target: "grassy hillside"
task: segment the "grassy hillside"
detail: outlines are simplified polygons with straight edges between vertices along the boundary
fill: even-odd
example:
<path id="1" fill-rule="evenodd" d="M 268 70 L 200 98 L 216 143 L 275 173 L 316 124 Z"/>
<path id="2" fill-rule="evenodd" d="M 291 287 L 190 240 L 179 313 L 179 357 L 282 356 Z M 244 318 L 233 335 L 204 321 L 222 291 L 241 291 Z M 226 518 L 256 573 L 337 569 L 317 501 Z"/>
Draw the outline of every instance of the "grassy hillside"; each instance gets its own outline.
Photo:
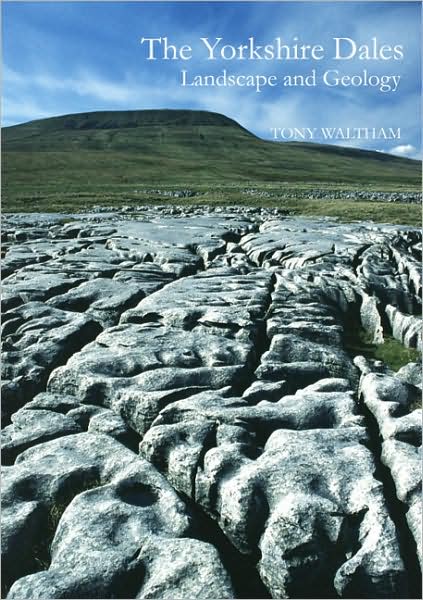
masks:
<path id="1" fill-rule="evenodd" d="M 307 143 L 279 143 L 261 140 L 232 120 L 222 115 L 203 111 L 149 110 L 150 111 L 95 112 L 45 119 L 3 129 L 3 210 L 13 210 L 25 204 L 29 208 L 32 202 L 45 204 L 57 198 L 95 197 L 98 204 L 103 194 L 124 195 L 131 194 L 139 187 L 169 186 L 209 188 L 225 185 L 276 185 L 288 182 L 298 186 L 311 181 L 318 185 L 345 185 L 360 188 L 374 186 L 378 189 L 420 188 L 421 176 L 419 162 L 380 153 Z"/>

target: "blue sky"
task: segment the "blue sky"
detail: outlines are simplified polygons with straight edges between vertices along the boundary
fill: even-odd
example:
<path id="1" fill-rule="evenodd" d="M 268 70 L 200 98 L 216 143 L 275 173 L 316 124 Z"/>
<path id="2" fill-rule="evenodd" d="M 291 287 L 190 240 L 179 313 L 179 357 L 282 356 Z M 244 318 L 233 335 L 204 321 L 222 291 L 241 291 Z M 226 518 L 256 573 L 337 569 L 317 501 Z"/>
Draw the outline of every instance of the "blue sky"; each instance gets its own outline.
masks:
<path id="1" fill-rule="evenodd" d="M 98 110 L 160 108 L 187 108 L 217 111 L 230 116 L 261 137 L 271 138 L 270 128 L 370 127 L 401 128 L 401 140 L 344 140 L 340 143 L 416 157 L 420 156 L 420 98 L 421 80 L 420 57 L 420 2 L 286 2 L 274 3 L 82 2 L 6 2 L 2 2 L 3 52 L 2 118 L 5 126 L 49 116 Z M 326 87 L 265 88 L 260 94 L 249 88 L 181 88 L 180 69 L 186 69 L 190 77 L 196 74 L 219 74 L 223 68 L 233 74 L 307 74 L 314 66 L 320 76 L 325 70 L 335 68 L 348 75 L 361 74 L 365 68 L 372 75 L 401 75 L 397 92 L 380 92 L 378 88 Z M 296 35 L 302 43 L 324 45 L 327 57 L 320 61 L 206 61 L 200 37 L 222 37 L 226 43 L 237 45 L 254 36 L 258 43 L 271 43 L 277 35 L 290 45 Z M 398 61 L 333 61 L 333 37 L 351 37 L 359 44 L 369 43 L 376 36 L 380 44 L 403 45 L 405 59 Z M 168 37 L 172 43 L 192 45 L 194 55 L 191 61 L 146 61 L 147 49 L 139 43 L 142 37 Z"/>

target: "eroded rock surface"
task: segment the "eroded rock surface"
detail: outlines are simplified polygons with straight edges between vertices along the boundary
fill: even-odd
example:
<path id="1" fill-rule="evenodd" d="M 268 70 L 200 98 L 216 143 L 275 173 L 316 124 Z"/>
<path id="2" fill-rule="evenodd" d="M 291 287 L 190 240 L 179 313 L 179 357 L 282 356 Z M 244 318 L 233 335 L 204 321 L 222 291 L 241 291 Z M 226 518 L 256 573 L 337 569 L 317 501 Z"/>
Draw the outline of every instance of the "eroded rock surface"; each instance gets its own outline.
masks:
<path id="1" fill-rule="evenodd" d="M 382 442 L 382 450 L 381 459 L 383 463 L 390 471 L 395 487 L 398 500 L 407 507 L 406 518 L 417 547 L 420 560 L 422 556 L 421 524 L 422 516 L 421 496 L 422 492 L 421 459 L 422 434 L 421 430 L 422 420 L 421 397 L 421 389 L 411 384 L 400 381 L 398 378 L 380 374 L 370 373 L 363 377 L 360 386 L 362 399 L 376 421 Z"/>
<path id="2" fill-rule="evenodd" d="M 4 224 L 2 463 L 3 467 L 3 594 L 10 598 L 291 598 L 324 597 L 391 598 L 420 597 L 421 520 L 421 367 L 418 357 L 397 372 L 382 361 L 359 355 L 360 334 L 378 345 L 391 335 L 408 348 L 421 349 L 420 314 L 421 300 L 421 235 L 414 229 L 365 223 L 343 225 L 330 220 L 283 217 L 276 209 L 130 208 L 120 211 L 100 211 L 84 215 L 9 215 Z"/>
<path id="3" fill-rule="evenodd" d="M 2 337 L 2 371 L 3 385 L 2 420 L 8 421 L 13 413 L 45 388 L 48 377 L 54 368 L 63 363 L 85 345 L 87 341 L 95 338 L 101 330 L 100 325 L 88 316 L 52 308 L 41 302 L 28 302 L 3 314 Z"/>

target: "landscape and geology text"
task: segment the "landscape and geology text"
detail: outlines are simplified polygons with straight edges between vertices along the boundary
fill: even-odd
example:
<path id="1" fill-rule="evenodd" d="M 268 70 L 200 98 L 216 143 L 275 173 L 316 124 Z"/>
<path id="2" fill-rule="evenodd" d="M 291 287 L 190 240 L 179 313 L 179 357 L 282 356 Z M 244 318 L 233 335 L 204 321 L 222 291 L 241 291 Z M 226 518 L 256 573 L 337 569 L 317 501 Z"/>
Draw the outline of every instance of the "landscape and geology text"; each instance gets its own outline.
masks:
<path id="1" fill-rule="evenodd" d="M 169 37 L 140 37 L 140 43 L 146 52 L 144 58 L 149 61 L 180 61 L 187 63 L 195 58 L 209 64 L 213 61 L 222 61 L 228 64 L 228 68 L 222 68 L 218 72 L 210 74 L 192 72 L 187 68 L 180 69 L 179 82 L 182 87 L 238 87 L 253 88 L 258 94 L 266 88 L 286 87 L 311 87 L 324 86 L 328 88 L 368 88 L 383 93 L 392 93 L 398 90 L 402 76 L 397 72 L 380 74 L 372 69 L 376 66 L 390 61 L 396 65 L 404 59 L 404 47 L 399 44 L 392 45 L 381 42 L 377 37 L 373 37 L 364 45 L 349 37 L 332 37 L 332 43 L 327 45 L 302 43 L 296 35 L 291 43 L 286 43 L 278 36 L 270 43 L 260 45 L 252 35 L 243 44 L 233 45 L 221 37 L 201 37 L 196 45 L 174 43 Z M 295 60 L 302 63 L 309 62 L 314 65 L 308 72 L 292 73 L 275 72 L 271 73 L 242 73 L 233 71 L 229 68 L 229 64 L 236 63 L 240 65 L 248 61 L 269 65 L 269 61 L 291 63 Z M 342 67 L 354 58 L 362 67 L 351 72 Z M 319 61 L 325 60 L 325 69 L 319 68 Z M 328 68 L 327 60 L 332 61 Z"/>

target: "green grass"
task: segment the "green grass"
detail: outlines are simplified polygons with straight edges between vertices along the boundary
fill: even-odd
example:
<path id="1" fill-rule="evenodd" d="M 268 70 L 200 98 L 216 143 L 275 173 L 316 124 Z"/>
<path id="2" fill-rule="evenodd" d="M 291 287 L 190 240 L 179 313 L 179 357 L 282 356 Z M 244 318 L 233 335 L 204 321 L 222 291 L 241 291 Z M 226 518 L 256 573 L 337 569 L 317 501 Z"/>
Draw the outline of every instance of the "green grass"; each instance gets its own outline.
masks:
<path id="1" fill-rule="evenodd" d="M 384 343 L 376 346 L 374 352 L 374 356 L 377 360 L 381 360 L 391 368 L 392 370 L 397 371 L 402 367 L 410 362 L 415 362 L 420 360 L 421 356 L 419 352 L 415 349 L 405 347 L 397 340 L 391 337 L 385 337 Z"/>
<path id="2" fill-rule="evenodd" d="M 395 203 L 369 202 L 358 202 L 343 200 L 305 200 L 275 196 L 270 198 L 255 197 L 246 194 L 234 186 L 209 189 L 191 198 L 168 198 L 155 193 L 136 192 L 127 185 L 120 189 L 106 186 L 104 191 L 79 191 L 73 190 L 56 192 L 52 190 L 37 195 L 29 194 L 3 200 L 3 212 L 56 212 L 73 213 L 100 205 L 112 208 L 127 205 L 132 206 L 157 204 L 162 205 L 168 204 L 189 205 L 204 204 L 222 206 L 255 206 L 284 209 L 288 215 L 322 216 L 336 217 L 342 222 L 349 222 L 359 220 L 371 220 L 377 222 L 408 225 L 420 227 L 421 221 L 421 209 L 418 205 Z M 184 184 L 173 189 L 192 189 L 196 187 Z M 266 191 L 266 185 L 261 188 Z"/>
<path id="3" fill-rule="evenodd" d="M 410 362 L 418 362 L 422 359 L 419 351 L 411 348 L 407 348 L 394 338 L 388 335 L 384 335 L 384 343 L 380 344 L 373 343 L 371 335 L 366 332 L 361 326 L 355 322 L 350 324 L 346 329 L 345 344 L 345 348 L 348 353 L 353 356 L 361 355 L 366 358 L 382 361 L 395 372 Z"/>
<path id="4" fill-rule="evenodd" d="M 203 202 L 224 204 L 249 204 L 285 208 L 293 214 L 326 214 L 346 219 L 374 218 L 381 221 L 383 207 L 355 206 L 348 202 L 298 201 L 281 192 L 287 187 L 300 187 L 393 190 L 421 190 L 420 162 L 380 153 L 309 143 L 279 143 L 261 140 L 227 117 L 202 111 L 124 111 L 119 112 L 88 113 L 37 121 L 3 129 L 3 207 L 4 211 L 37 210 L 76 210 L 98 204 L 116 206 L 130 202 L 164 201 L 135 191 L 144 188 L 190 188 L 205 192 Z M 390 211 L 384 221 L 416 223 L 417 208 L 382 205 Z M 271 199 L 245 197 L 240 190 L 248 186 L 260 189 L 272 188 L 273 194 Z"/>

